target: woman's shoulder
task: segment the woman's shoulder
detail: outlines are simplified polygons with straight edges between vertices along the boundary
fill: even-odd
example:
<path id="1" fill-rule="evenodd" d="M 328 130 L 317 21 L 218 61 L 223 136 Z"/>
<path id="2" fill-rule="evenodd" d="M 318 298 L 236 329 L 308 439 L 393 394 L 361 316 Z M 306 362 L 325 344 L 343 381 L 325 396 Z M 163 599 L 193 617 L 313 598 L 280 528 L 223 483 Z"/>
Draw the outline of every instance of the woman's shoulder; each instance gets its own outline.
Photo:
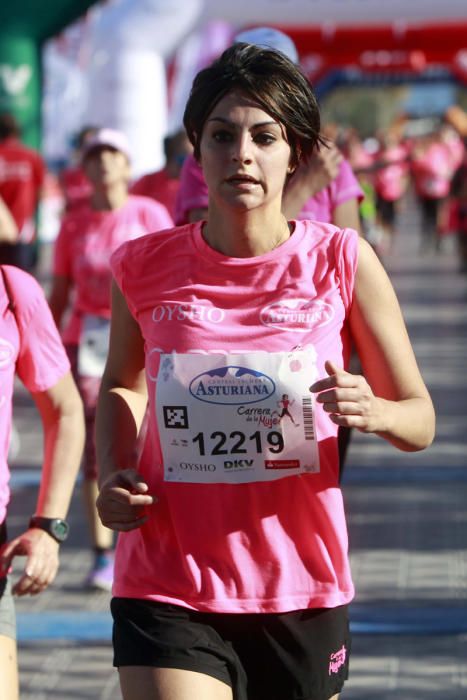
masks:
<path id="1" fill-rule="evenodd" d="M 154 211 L 159 210 L 166 207 L 156 199 L 149 197 L 145 195 L 133 194 L 128 195 L 127 203 L 131 208 L 139 210 Z"/>
<path id="2" fill-rule="evenodd" d="M 128 198 L 127 207 L 132 217 L 134 215 L 146 221 L 150 225 L 160 228 L 169 228 L 174 226 L 173 220 L 165 204 L 155 199 L 142 195 L 136 195 L 130 194 Z"/>
<path id="3" fill-rule="evenodd" d="M 297 222 L 297 225 L 303 225 L 307 235 L 313 240 L 317 242 L 321 242 L 325 245 L 329 245 L 334 240 L 345 232 L 352 229 L 343 229 L 331 223 L 318 221 L 309 219 L 304 219 Z"/>
<path id="4" fill-rule="evenodd" d="M 26 296 L 33 294 L 43 294 L 42 290 L 38 281 L 33 276 L 33 275 L 15 266 L 7 265 L 1 265 L 2 275 L 9 287 L 19 294 Z"/>
<path id="5" fill-rule="evenodd" d="M 14 304 L 16 317 L 24 317 L 33 312 L 40 305 L 47 306 L 47 304 L 43 290 L 38 281 L 29 273 L 21 269 L 14 266 L 2 265 L 1 269 L 4 286 L 4 292 L 9 299 Z"/>
<path id="6" fill-rule="evenodd" d="M 326 255 L 330 250 L 334 250 L 337 255 L 346 254 L 350 251 L 354 251 L 358 249 L 359 235 L 355 229 L 349 228 L 341 228 L 333 224 L 310 220 L 301 220 L 298 224 L 304 226 L 305 236 L 305 240 L 309 241 L 310 248 L 314 250 L 319 249 Z"/>
<path id="7" fill-rule="evenodd" d="M 143 235 L 125 242 L 116 249 L 111 258 L 111 263 L 113 267 L 126 261 L 128 266 L 135 267 L 138 262 L 142 260 L 146 261 L 150 258 L 169 255 L 173 252 L 180 251 L 180 246 L 185 246 L 195 224 L 188 224 L 181 226 L 176 226 Z"/>

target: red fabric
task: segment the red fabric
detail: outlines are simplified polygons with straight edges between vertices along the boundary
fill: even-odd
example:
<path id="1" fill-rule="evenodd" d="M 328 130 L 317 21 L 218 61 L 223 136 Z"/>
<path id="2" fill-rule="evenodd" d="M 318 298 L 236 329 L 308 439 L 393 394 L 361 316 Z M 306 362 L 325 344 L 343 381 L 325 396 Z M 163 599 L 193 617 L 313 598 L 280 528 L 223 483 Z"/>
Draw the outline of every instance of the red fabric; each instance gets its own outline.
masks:
<path id="1" fill-rule="evenodd" d="M 40 155 L 35 151 L 21 144 L 17 139 L 9 138 L 0 143 L 0 195 L 9 209 L 18 227 L 20 238 L 24 240 L 25 236 L 21 234 L 23 229 L 30 221 L 34 215 L 45 174 L 45 165 Z"/>
<path id="2" fill-rule="evenodd" d="M 133 184 L 130 190 L 131 194 L 149 197 L 165 205 L 165 206 L 173 218 L 175 211 L 175 203 L 180 181 L 176 178 L 169 178 L 164 170 L 160 170 L 143 176 Z"/>
<path id="3" fill-rule="evenodd" d="M 87 202 L 92 192 L 92 188 L 91 184 L 85 175 L 81 167 L 70 167 L 63 170 L 60 174 L 60 184 L 65 198 L 67 211 L 71 211 Z"/>

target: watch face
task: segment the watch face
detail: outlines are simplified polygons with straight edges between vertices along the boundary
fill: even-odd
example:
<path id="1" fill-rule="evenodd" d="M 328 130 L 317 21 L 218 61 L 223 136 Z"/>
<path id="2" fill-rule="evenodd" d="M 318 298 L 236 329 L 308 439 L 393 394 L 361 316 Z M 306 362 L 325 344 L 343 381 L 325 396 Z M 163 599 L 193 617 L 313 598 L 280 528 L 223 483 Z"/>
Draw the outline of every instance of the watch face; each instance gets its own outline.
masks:
<path id="1" fill-rule="evenodd" d="M 65 521 L 60 519 L 56 519 L 52 524 L 51 528 L 53 533 L 57 540 L 63 541 L 67 538 L 69 530 L 69 524 Z"/>

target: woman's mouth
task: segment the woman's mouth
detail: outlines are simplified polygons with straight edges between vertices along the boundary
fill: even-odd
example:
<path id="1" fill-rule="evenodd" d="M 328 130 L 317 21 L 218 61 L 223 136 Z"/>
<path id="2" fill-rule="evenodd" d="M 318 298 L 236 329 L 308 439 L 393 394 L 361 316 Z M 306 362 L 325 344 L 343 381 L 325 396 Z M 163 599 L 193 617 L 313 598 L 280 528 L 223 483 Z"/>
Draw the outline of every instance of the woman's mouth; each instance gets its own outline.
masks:
<path id="1" fill-rule="evenodd" d="M 242 174 L 238 174 L 230 177 L 226 179 L 227 183 L 235 186 L 240 187 L 250 188 L 259 184 L 259 181 L 252 177 L 248 175 Z"/>

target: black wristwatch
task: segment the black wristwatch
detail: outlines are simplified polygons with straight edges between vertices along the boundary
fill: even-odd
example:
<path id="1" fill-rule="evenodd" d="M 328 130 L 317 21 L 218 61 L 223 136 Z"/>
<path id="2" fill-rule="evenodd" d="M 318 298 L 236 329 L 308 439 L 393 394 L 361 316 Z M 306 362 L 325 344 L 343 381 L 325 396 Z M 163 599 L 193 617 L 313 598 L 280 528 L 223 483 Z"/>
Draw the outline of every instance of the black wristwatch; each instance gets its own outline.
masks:
<path id="1" fill-rule="evenodd" d="M 59 543 L 63 542 L 67 539 L 69 532 L 69 525 L 65 520 L 58 518 L 52 518 L 37 516 L 32 516 L 29 522 L 29 528 L 38 528 L 45 531 Z"/>

